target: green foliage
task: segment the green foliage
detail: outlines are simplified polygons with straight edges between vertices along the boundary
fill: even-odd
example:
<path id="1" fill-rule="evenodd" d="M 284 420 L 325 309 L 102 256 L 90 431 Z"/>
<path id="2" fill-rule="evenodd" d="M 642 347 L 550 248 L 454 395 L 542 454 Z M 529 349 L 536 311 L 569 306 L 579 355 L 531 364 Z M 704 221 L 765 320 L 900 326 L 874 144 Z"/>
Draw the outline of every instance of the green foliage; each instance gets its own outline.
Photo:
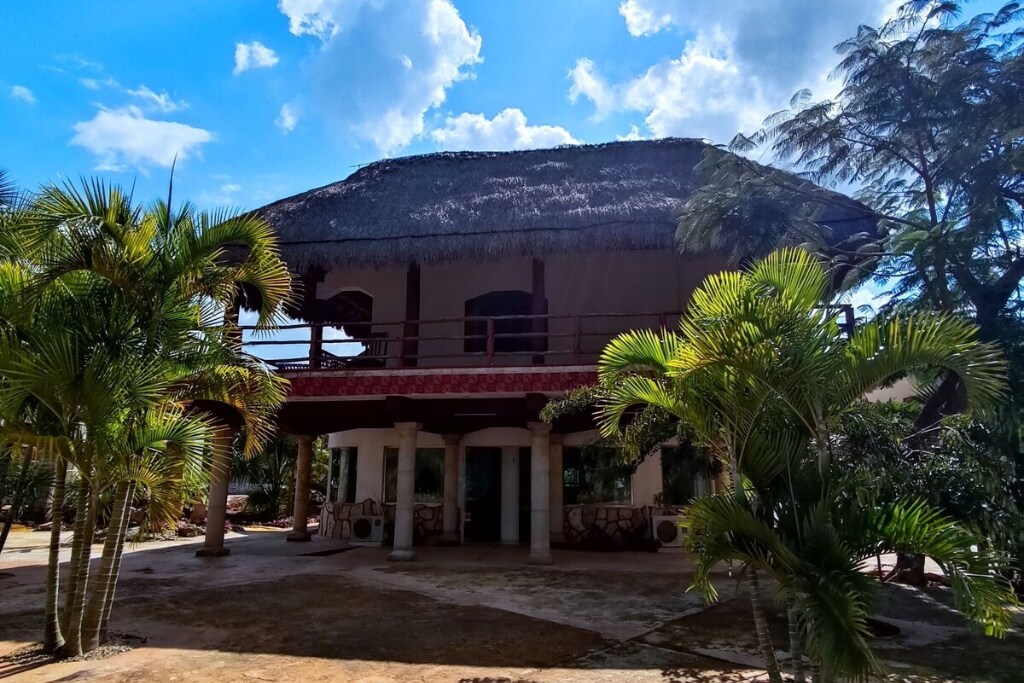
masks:
<path id="1" fill-rule="evenodd" d="M 1001 342 L 1015 362 L 1010 385 L 1016 397 L 1024 385 L 1020 373 L 1021 282 L 1024 277 L 1024 177 L 1021 173 L 1024 131 L 1024 32 L 1019 30 L 1024 11 L 1015 1 L 992 13 L 961 20 L 961 3 L 918 0 L 904 4 L 897 16 L 880 27 L 861 26 L 856 35 L 838 46 L 841 57 L 833 76 L 843 84 L 836 97 L 815 102 L 808 91 L 796 93 L 789 109 L 772 115 L 755 135 L 735 137 L 730 147 L 742 153 L 767 152 L 809 181 L 855 187 L 863 205 L 832 211 L 833 197 L 804 182 L 723 152 L 711 152 L 700 168 L 705 183 L 681 209 L 677 239 L 686 252 L 725 251 L 736 265 L 780 246 L 801 245 L 830 264 L 834 281 L 847 288 L 872 277 L 893 295 L 882 313 L 932 310 L 961 314 L 977 323 L 982 340 Z M 952 384 L 928 406 L 929 418 L 960 409 Z M 849 232 L 851 220 L 878 224 L 878 231 Z"/>
<path id="2" fill-rule="evenodd" d="M 187 203 L 174 212 L 169 203 L 135 204 L 128 193 L 97 181 L 47 186 L 20 206 L 0 212 L 0 442 L 26 445 L 57 464 L 59 473 L 72 464 L 77 474 L 69 488 L 76 503 L 72 566 L 67 587 L 68 600 L 59 621 L 56 600 L 59 554 L 53 544 L 47 586 L 47 647 L 62 648 L 61 621 L 69 655 L 96 647 L 108 617 L 131 499 L 145 500 L 146 526 L 155 527 L 176 521 L 181 512 L 184 493 L 201 485 L 210 474 L 209 447 L 216 416 L 233 412 L 245 426 L 244 451 L 255 454 L 272 432 L 271 417 L 284 398 L 282 381 L 260 362 L 241 353 L 227 315 L 239 297 L 259 312 L 259 325 L 271 326 L 289 295 L 290 280 L 269 225 L 251 215 L 203 214 Z M 95 528 L 109 517 L 110 530 L 97 576 L 90 578 L 90 556 Z M 54 502 L 55 520 L 65 501 L 60 495 Z M 59 543 L 59 527 L 50 542 Z"/>
<path id="3" fill-rule="evenodd" d="M 868 505 L 894 500 L 908 500 L 924 497 L 946 516 L 976 530 L 994 547 L 1009 550 L 1014 547 L 1018 512 L 1014 500 L 1014 465 L 1005 455 L 1004 435 L 984 421 L 965 415 L 945 417 L 938 426 L 921 431 L 914 424 L 920 407 L 911 404 L 895 403 L 868 404 L 864 403 L 840 417 L 834 428 L 831 448 L 837 469 L 850 483 L 848 495 L 857 495 Z"/>
<path id="4" fill-rule="evenodd" d="M 866 620 L 873 604 L 875 583 L 858 569 L 864 559 L 881 552 L 910 552 L 931 555 L 952 576 L 955 599 L 962 612 L 990 634 L 1001 635 L 1007 626 L 1012 595 L 994 573 L 1006 564 L 1004 557 L 974 548 L 981 540 L 927 501 L 850 495 L 850 479 L 833 460 L 835 424 L 861 411 L 863 395 L 908 371 L 947 372 L 958 378 L 976 410 L 994 406 L 1001 396 L 1006 367 L 995 348 L 976 339 L 974 328 L 953 317 L 917 314 L 864 324 L 842 344 L 837 322 L 827 312 L 830 278 L 818 259 L 803 250 L 783 249 L 745 270 L 709 276 L 694 294 L 677 333 L 629 332 L 610 341 L 599 362 L 599 423 L 604 436 L 619 436 L 638 406 L 653 406 L 686 424 L 698 441 L 728 465 L 735 488 L 729 492 L 697 500 L 685 509 L 682 524 L 688 529 L 687 544 L 698 556 L 694 588 L 713 600 L 710 569 L 721 561 L 739 562 L 753 576 L 760 572 L 774 578 L 797 620 L 811 656 L 833 673 L 857 678 L 879 673 L 881 665 L 868 646 Z"/>
<path id="5" fill-rule="evenodd" d="M 232 462 L 232 479 L 244 483 L 247 496 L 247 511 L 263 521 L 269 521 L 275 519 L 290 505 L 289 492 L 294 475 L 297 452 L 296 442 L 282 435 L 278 435 L 264 446 L 261 452 L 254 456 L 248 457 L 236 450 Z"/>

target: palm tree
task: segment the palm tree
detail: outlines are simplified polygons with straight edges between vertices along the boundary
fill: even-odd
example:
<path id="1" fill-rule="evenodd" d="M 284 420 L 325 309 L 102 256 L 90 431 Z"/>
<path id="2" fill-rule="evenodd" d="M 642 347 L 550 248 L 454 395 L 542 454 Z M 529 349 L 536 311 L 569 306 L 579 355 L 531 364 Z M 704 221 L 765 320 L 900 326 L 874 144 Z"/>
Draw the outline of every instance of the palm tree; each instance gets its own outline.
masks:
<path id="1" fill-rule="evenodd" d="M 774 578 L 788 602 L 794 622 L 794 652 L 804 639 L 813 663 L 824 664 L 824 674 L 862 675 L 879 669 L 864 640 L 869 592 L 858 561 L 882 551 L 898 549 L 932 555 L 950 574 L 961 611 L 997 636 L 1006 627 L 1007 613 L 1000 602 L 1008 597 L 988 572 L 995 558 L 969 551 L 975 538 L 919 503 L 899 501 L 878 510 L 866 510 L 844 499 L 829 460 L 830 426 L 837 415 L 855 409 L 864 395 L 899 373 L 918 370 L 955 372 L 975 406 L 989 405 L 999 399 L 1005 369 L 995 348 L 975 341 L 971 325 L 950 317 L 929 315 L 869 323 L 844 340 L 828 307 L 829 277 L 813 256 L 799 249 L 777 251 L 747 271 L 713 275 L 693 294 L 687 314 L 676 333 L 630 332 L 610 342 L 598 364 L 603 396 L 597 413 L 605 436 L 619 435 L 629 410 L 652 406 L 681 420 L 729 466 L 734 486 L 732 492 L 696 502 L 684 516 L 690 546 L 699 554 L 694 586 L 714 600 L 709 572 L 718 561 L 739 561 L 751 582 L 755 623 L 772 681 L 781 681 L 758 593 L 758 572 Z M 795 658 L 797 679 L 803 676 L 799 660 Z"/>
<path id="2" fill-rule="evenodd" d="M 9 390 L 4 427 L 35 434 L 37 422 L 17 418 L 21 402 L 41 406 L 45 414 L 62 428 L 55 433 L 63 466 L 72 462 L 80 472 L 80 501 L 62 630 L 50 622 L 46 646 L 73 654 L 97 646 L 109 617 L 133 490 L 146 488 L 153 520 L 170 521 L 179 515 L 181 482 L 208 476 L 207 450 L 195 446 L 210 435 L 211 414 L 232 410 L 245 425 L 245 451 L 254 453 L 271 433 L 271 416 L 283 399 L 283 384 L 265 366 L 240 352 L 235 335 L 221 320 L 240 300 L 258 310 L 260 327 L 270 329 L 289 295 L 290 277 L 277 254 L 275 237 L 265 222 L 250 215 L 204 214 L 187 204 L 173 214 L 169 202 L 140 208 L 120 189 L 86 181 L 80 186 L 46 187 L 16 220 L 4 223 L 5 237 L 17 231 L 23 247 L 7 252 L 0 264 L 0 328 L 6 325 L 7 336 L 0 339 L 0 380 Z M 115 501 L 98 577 L 89 577 L 89 553 L 100 494 L 111 492 Z M 56 568 L 46 598 L 56 613 Z"/>

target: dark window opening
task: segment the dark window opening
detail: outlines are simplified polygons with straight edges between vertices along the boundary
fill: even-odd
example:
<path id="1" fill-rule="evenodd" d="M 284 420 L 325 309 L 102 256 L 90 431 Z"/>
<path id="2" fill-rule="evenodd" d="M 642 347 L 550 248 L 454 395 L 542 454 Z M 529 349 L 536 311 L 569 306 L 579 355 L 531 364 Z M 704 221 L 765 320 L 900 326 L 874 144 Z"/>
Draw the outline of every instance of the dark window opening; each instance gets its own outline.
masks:
<path id="1" fill-rule="evenodd" d="M 465 301 L 465 317 L 470 318 L 494 318 L 494 351 L 501 353 L 545 351 L 547 347 L 546 337 L 534 337 L 533 334 L 544 335 L 547 329 L 546 320 L 537 321 L 527 317 L 504 317 L 509 316 L 529 316 L 533 314 L 531 293 L 518 290 L 490 292 Z M 487 349 L 487 320 L 468 320 L 465 324 L 465 333 L 464 351 L 468 353 L 484 353 Z M 547 310 L 546 300 L 543 309 Z"/>
<path id="2" fill-rule="evenodd" d="M 357 469 L 357 449 L 354 447 L 330 448 L 331 459 L 328 474 L 328 483 L 327 488 L 328 500 L 345 503 L 355 503 Z"/>
<path id="3" fill-rule="evenodd" d="M 382 367 L 386 364 L 387 352 L 387 333 L 373 331 L 373 296 L 358 290 L 347 290 L 338 293 L 326 300 L 317 302 L 316 318 L 329 324 L 324 328 L 320 363 L 321 367 Z M 339 329 L 352 341 L 339 340 L 337 334 L 331 331 Z"/>
<path id="4" fill-rule="evenodd" d="M 443 501 L 443 480 L 444 448 L 419 448 L 416 453 L 414 486 L 416 503 L 439 503 Z M 398 448 L 384 448 L 384 502 L 393 503 L 397 501 Z"/>
<path id="5" fill-rule="evenodd" d="M 565 504 L 622 503 L 627 504 L 631 503 L 631 484 L 633 469 L 631 465 L 622 461 L 621 451 L 615 448 L 599 447 L 585 447 L 583 448 L 565 448 L 563 454 L 563 498 Z"/>
<path id="6" fill-rule="evenodd" d="M 661 449 L 662 489 L 662 504 L 670 506 L 680 506 L 688 504 L 695 498 L 707 495 L 711 492 L 711 481 L 721 472 L 721 465 L 703 450 L 688 443 L 683 443 L 677 446 L 666 446 Z"/>

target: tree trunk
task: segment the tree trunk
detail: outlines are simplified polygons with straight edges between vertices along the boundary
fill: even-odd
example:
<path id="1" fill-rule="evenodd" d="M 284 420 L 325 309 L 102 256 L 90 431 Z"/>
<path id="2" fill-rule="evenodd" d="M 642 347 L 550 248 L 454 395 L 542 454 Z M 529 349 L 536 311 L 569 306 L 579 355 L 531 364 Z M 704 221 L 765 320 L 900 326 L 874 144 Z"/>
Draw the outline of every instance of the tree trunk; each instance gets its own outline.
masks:
<path id="1" fill-rule="evenodd" d="M 806 683 L 802 642 L 802 636 L 800 632 L 799 617 L 795 604 L 795 599 L 790 599 L 787 611 L 789 631 L 791 662 L 793 679 L 795 683 Z"/>
<path id="2" fill-rule="evenodd" d="M 9 534 L 12 524 L 22 512 L 22 508 L 25 504 L 27 495 L 26 489 L 33 460 L 34 448 L 26 445 L 23 454 L 22 468 L 18 475 L 15 491 L 15 495 L 5 520 L 0 536 L 0 552 L 2 552 Z"/>
<path id="3" fill-rule="evenodd" d="M 63 648 L 65 641 L 62 634 L 58 604 L 60 549 L 60 538 L 62 523 L 62 509 L 64 501 L 67 467 L 67 462 L 63 457 L 58 457 L 56 468 L 54 487 L 52 500 L 51 529 L 47 571 L 44 628 L 44 649 L 51 653 L 59 653 Z"/>
<path id="4" fill-rule="evenodd" d="M 133 482 L 129 487 L 125 519 L 116 548 L 110 581 L 110 589 L 106 596 L 99 624 L 99 642 L 107 642 L 107 628 L 116 591 L 126 534 L 130 524 L 132 505 L 136 488 Z"/>
<path id="5" fill-rule="evenodd" d="M 87 516 L 83 530 L 82 549 L 77 570 L 76 589 L 73 598 L 71 611 L 68 617 L 68 625 L 66 637 L 65 650 L 69 656 L 76 656 L 83 653 L 82 632 L 84 606 L 89 584 L 91 550 L 98 512 L 99 502 L 99 494 L 98 487 L 91 482 L 87 482 L 89 489 L 89 503 Z"/>
<path id="6" fill-rule="evenodd" d="M 812 683 L 823 683 L 823 677 L 820 662 L 814 658 L 811 658 L 810 665 L 811 679 Z"/>
<path id="7" fill-rule="evenodd" d="M 88 492 L 85 481 L 80 472 L 76 497 L 75 518 L 73 528 L 71 558 L 69 564 L 69 573 L 65 587 L 65 601 L 62 616 L 62 628 L 67 633 L 69 626 L 68 621 L 72 612 L 73 602 L 77 589 L 78 573 L 77 569 L 79 565 L 83 546 L 84 532 L 88 503 Z"/>
<path id="8" fill-rule="evenodd" d="M 129 512 L 129 502 L 130 484 L 126 481 L 118 484 L 101 558 L 100 566 L 93 581 L 83 613 L 82 626 L 82 649 L 87 652 L 96 649 L 100 644 L 100 633 L 102 616 L 106 605 L 108 593 L 112 593 L 113 569 L 117 550 L 122 540 Z"/>
<path id="9" fill-rule="evenodd" d="M 749 578 L 751 593 L 750 597 L 754 621 L 759 644 L 765 663 L 770 683 L 782 683 L 783 679 L 771 640 L 769 627 L 761 598 L 761 591 L 756 570 L 751 568 Z"/>

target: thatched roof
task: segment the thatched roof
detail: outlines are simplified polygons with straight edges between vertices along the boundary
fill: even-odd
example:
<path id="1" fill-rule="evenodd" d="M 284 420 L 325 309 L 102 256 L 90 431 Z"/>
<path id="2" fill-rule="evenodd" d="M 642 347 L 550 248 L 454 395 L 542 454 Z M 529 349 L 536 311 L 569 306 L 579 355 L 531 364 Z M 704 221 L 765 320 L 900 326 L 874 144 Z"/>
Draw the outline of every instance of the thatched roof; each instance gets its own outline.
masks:
<path id="1" fill-rule="evenodd" d="M 709 145 L 694 139 L 660 139 L 510 152 L 447 152 L 378 161 L 359 169 L 345 180 L 278 201 L 257 210 L 277 229 L 285 259 L 296 273 L 350 265 L 384 266 L 525 255 L 672 247 L 677 223 L 675 210 L 697 185 L 692 172 Z M 847 213 L 852 201 L 835 194 L 839 213 Z M 841 232 L 848 234 L 866 229 L 864 224 L 844 226 Z"/>

